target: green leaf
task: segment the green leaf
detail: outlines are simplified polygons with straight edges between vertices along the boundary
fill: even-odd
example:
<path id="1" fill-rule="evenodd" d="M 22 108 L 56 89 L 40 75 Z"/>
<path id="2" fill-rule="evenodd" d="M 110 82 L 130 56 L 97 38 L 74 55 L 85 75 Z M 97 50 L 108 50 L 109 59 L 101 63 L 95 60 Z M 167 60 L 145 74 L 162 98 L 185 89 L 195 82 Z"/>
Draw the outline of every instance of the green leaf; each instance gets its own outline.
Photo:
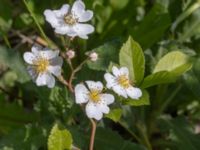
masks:
<path id="1" fill-rule="evenodd" d="M 48 139 L 48 150 L 63 150 L 65 149 L 70 150 L 72 145 L 73 140 L 72 139 L 71 133 L 66 129 L 62 127 L 60 126 L 62 125 L 56 124 L 55 124 L 52 129 Z"/>
<path id="2" fill-rule="evenodd" d="M 97 131 L 95 139 L 95 149 L 98 150 L 129 150 L 144 150 L 146 149 L 142 146 L 137 144 L 130 141 L 124 140 L 118 133 L 113 131 L 109 129 L 98 128 Z M 112 139 L 113 140 L 108 140 L 108 139 Z"/>
<path id="3" fill-rule="evenodd" d="M 18 78 L 17 78 L 20 83 L 24 83 L 30 80 L 30 76 L 29 76 L 25 66 L 25 62 L 22 59 L 22 58 L 18 52 L 12 49 L 8 49 L 4 47 L 0 47 L 0 63 L 4 64 L 9 67 L 9 68 L 15 72 L 16 72 Z"/>
<path id="4" fill-rule="evenodd" d="M 25 124 L 34 122 L 38 120 L 39 118 L 39 114 L 35 112 L 26 110 L 22 107 L 15 103 L 5 103 L 4 101 L 0 101 L 0 130 L 3 129 L 8 130 L 13 128 L 20 127 Z"/>
<path id="5" fill-rule="evenodd" d="M 200 77 L 199 79 L 200 73 L 200 60 L 199 58 L 195 60 L 192 69 L 185 74 L 184 74 L 183 78 L 185 83 L 186 83 L 187 88 L 191 89 L 190 90 L 194 95 L 194 97 L 195 95 L 198 100 L 200 96 Z"/>
<path id="6" fill-rule="evenodd" d="M 162 71 L 170 71 L 168 72 L 174 71 L 179 75 L 191 68 L 191 63 L 188 56 L 185 54 L 179 51 L 175 51 L 171 52 L 167 54 L 159 60 L 159 61 L 155 67 L 153 73 L 159 72 Z M 185 66 L 186 67 L 180 68 L 181 66 Z M 174 70 L 179 69 L 176 71 Z"/>
<path id="7" fill-rule="evenodd" d="M 112 7 L 117 10 L 123 9 L 125 6 L 126 8 L 126 6 L 129 2 L 129 0 L 122 0 L 124 1 L 120 0 L 109 0 L 111 4 Z"/>
<path id="8" fill-rule="evenodd" d="M 10 132 L 5 136 L 2 137 L 0 141 L 0 150 L 35 150 L 44 149 L 44 148 L 46 144 L 47 132 L 48 126 L 37 125 L 27 124 L 27 125 L 16 128 Z M 8 148 L 8 147 L 13 149 L 5 149 Z"/>
<path id="9" fill-rule="evenodd" d="M 138 27 L 131 31 L 131 34 L 135 40 L 136 40 L 141 44 L 142 48 L 144 48 L 145 49 L 150 47 L 160 39 L 163 35 L 166 30 L 170 25 L 171 21 L 170 16 L 164 6 L 163 6 L 159 4 L 155 4 L 147 15 L 142 21 Z"/>
<path id="10" fill-rule="evenodd" d="M 115 40 L 110 42 L 109 42 L 99 47 L 92 50 L 93 51 L 97 53 L 98 55 L 98 60 L 94 62 L 90 61 L 87 62 L 89 68 L 95 70 L 101 71 L 105 71 L 108 67 L 111 61 L 117 63 L 118 61 L 118 55 L 115 55 L 119 53 L 119 51 L 121 44 L 120 40 Z"/>
<path id="11" fill-rule="evenodd" d="M 142 97 L 141 98 L 137 100 L 133 99 L 126 99 L 128 100 L 124 99 L 122 102 L 123 104 L 128 105 L 135 106 L 150 105 L 149 94 L 146 90 L 143 90 L 142 93 Z"/>
<path id="12" fill-rule="evenodd" d="M 168 137 L 168 138 L 176 143 L 176 149 L 179 150 L 198 150 L 200 149 L 200 145 L 199 143 L 200 139 L 200 135 L 194 134 L 194 132 L 191 126 L 189 126 L 189 123 L 182 117 L 178 117 L 180 118 L 172 119 L 165 119 L 167 118 L 161 119 L 159 121 L 160 125 L 164 130 L 168 129 L 172 135 Z"/>
<path id="13" fill-rule="evenodd" d="M 189 57 L 183 53 L 179 51 L 174 51 L 167 54 L 159 60 L 159 61 L 155 67 L 153 74 L 150 75 L 146 77 L 145 78 L 141 86 L 143 88 L 145 88 L 159 84 L 174 82 L 178 76 L 182 75 L 182 74 L 192 68 L 192 64 Z"/>
<path id="14" fill-rule="evenodd" d="M 110 110 L 109 114 L 106 114 L 105 116 L 110 119 L 114 121 L 114 122 L 118 122 L 120 120 L 122 113 L 122 109 L 118 108 L 116 109 L 114 109 Z"/>
<path id="15" fill-rule="evenodd" d="M 129 70 L 130 79 L 135 83 L 138 84 L 142 81 L 144 76 L 145 62 L 143 51 L 138 43 L 133 40 L 130 36 L 125 44 L 124 43 L 120 51 L 119 57 L 120 65 L 120 66 L 124 66 L 128 68 Z"/>
<path id="16" fill-rule="evenodd" d="M 174 82 L 175 80 L 175 79 L 170 72 L 166 71 L 161 71 L 150 75 L 146 77 L 145 78 L 141 86 L 143 88 L 147 88 L 155 85 L 167 83 Z"/>

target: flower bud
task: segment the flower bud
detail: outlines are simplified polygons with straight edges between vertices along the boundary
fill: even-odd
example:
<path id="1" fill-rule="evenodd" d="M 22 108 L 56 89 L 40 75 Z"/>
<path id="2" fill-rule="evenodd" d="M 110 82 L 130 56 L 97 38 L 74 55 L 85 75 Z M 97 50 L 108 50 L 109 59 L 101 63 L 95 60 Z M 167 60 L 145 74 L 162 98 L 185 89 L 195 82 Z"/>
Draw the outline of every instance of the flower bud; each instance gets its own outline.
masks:
<path id="1" fill-rule="evenodd" d="M 95 52 L 91 52 L 89 55 L 90 60 L 94 62 L 97 61 L 98 57 L 98 54 Z"/>
<path id="2" fill-rule="evenodd" d="M 68 59 L 71 59 L 75 57 L 75 51 L 71 50 L 68 50 L 66 53 Z"/>

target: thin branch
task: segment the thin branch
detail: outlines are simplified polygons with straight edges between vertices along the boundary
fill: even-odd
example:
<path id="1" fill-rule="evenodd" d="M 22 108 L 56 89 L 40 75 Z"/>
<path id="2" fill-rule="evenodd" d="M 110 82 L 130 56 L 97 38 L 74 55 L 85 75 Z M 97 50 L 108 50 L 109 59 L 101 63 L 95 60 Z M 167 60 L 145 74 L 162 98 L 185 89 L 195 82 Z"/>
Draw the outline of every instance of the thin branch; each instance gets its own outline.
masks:
<path id="1" fill-rule="evenodd" d="M 90 145 L 89 150 L 93 150 L 94 148 L 94 144 L 96 129 L 96 122 L 92 119 L 90 119 L 92 126 L 91 134 L 90 139 Z"/>
<path id="2" fill-rule="evenodd" d="M 73 70 L 69 79 L 69 83 L 68 81 L 69 85 L 69 87 L 71 92 L 74 92 L 72 82 L 75 77 L 76 73 L 81 70 L 82 66 L 87 62 L 87 59 L 85 60 L 77 67 Z"/>

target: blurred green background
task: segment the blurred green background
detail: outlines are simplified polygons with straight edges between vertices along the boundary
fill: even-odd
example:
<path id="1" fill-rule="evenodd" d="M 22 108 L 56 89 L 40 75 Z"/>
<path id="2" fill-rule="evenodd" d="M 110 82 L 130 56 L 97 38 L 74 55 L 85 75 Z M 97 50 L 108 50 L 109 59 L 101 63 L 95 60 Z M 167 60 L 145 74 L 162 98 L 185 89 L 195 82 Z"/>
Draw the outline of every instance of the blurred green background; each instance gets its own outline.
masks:
<path id="1" fill-rule="evenodd" d="M 107 118 L 99 124 L 96 137 L 95 146 L 95 150 L 142 150 L 146 149 L 161 150 L 200 150 L 200 38 L 200 0 L 84 0 L 86 8 L 94 11 L 94 17 L 91 22 L 95 27 L 95 33 L 91 34 L 87 41 L 76 39 L 72 45 L 78 49 L 78 56 L 73 63 L 78 65 L 84 58 L 84 52 L 91 50 L 97 50 L 103 58 L 103 63 L 93 65 L 89 64 L 85 66 L 83 70 L 77 74 L 77 79 L 75 83 L 88 79 L 99 80 L 103 80 L 103 74 L 111 61 L 117 63 L 119 50 L 123 43 L 129 35 L 140 44 L 144 52 L 146 60 L 146 65 L 145 76 L 151 73 L 159 59 L 169 52 L 179 50 L 192 58 L 193 65 L 192 69 L 184 74 L 172 83 L 168 83 L 164 81 L 148 89 L 151 105 L 138 107 L 123 106 L 123 110 L 121 120 L 117 122 L 113 122 Z M 22 58 L 23 53 L 30 50 L 33 44 L 40 44 L 44 39 L 28 9 L 32 11 L 37 21 L 41 26 L 49 39 L 55 43 L 60 49 L 64 49 L 59 35 L 55 35 L 50 25 L 44 21 L 43 11 L 46 9 L 58 9 L 65 3 L 73 4 L 73 0 L 27 0 L 27 7 L 24 2 L 20 0 L 0 0 L 0 150 L 43 150 L 47 149 L 47 139 L 51 128 L 56 121 L 65 125 L 71 132 L 76 146 L 84 150 L 88 149 L 89 131 L 89 122 L 85 115 L 78 106 L 74 104 L 73 95 L 69 93 L 67 89 L 58 82 L 56 87 L 52 89 L 44 87 L 37 87 L 31 80 L 27 73 L 25 64 Z M 69 75 L 69 68 L 65 64 L 64 69 L 67 78 Z M 137 136 L 143 140 L 137 140 Z"/>

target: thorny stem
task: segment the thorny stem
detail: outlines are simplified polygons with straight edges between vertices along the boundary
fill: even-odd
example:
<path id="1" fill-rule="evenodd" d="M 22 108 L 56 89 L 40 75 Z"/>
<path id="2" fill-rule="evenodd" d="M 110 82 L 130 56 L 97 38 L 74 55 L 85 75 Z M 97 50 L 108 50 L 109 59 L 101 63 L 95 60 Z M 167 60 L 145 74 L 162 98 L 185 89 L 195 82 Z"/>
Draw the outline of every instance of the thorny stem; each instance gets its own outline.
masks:
<path id="1" fill-rule="evenodd" d="M 91 134 L 90 139 L 90 145 L 89 150 L 93 150 L 94 146 L 95 135 L 96 131 L 96 122 L 92 119 L 90 119 L 92 126 Z"/>

